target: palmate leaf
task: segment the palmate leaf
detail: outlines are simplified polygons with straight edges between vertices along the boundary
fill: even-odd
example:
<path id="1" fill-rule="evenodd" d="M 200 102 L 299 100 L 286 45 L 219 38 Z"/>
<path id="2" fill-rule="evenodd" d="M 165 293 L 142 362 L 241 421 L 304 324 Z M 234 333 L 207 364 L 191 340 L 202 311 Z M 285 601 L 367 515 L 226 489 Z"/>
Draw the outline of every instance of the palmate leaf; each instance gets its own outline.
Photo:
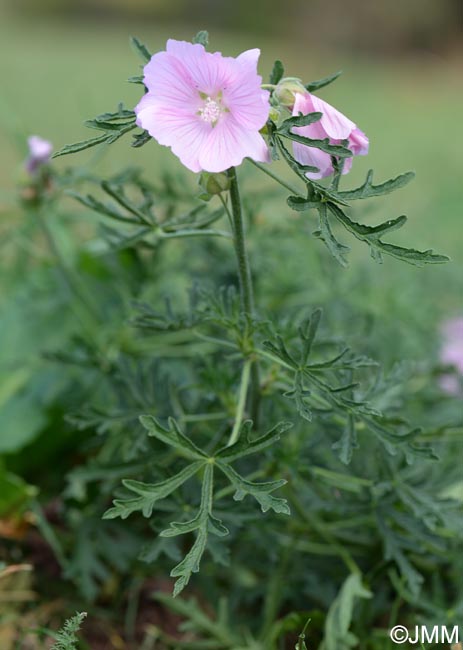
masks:
<path id="1" fill-rule="evenodd" d="M 197 446 L 183 432 L 173 418 L 168 419 L 168 426 L 164 427 L 152 415 L 144 415 L 138 418 L 150 435 L 178 451 L 181 456 L 190 460 L 190 464 L 173 476 L 154 484 L 128 479 L 122 481 L 124 487 L 135 496 L 129 495 L 115 499 L 112 507 L 104 515 L 104 519 L 125 518 L 135 512 L 141 512 L 145 518 L 151 517 L 157 502 L 172 494 L 192 477 L 202 472 L 201 487 L 201 501 L 196 515 L 189 520 L 170 522 L 169 527 L 161 531 L 160 538 L 169 538 L 195 532 L 196 538 L 186 556 L 172 569 L 171 576 L 177 578 L 174 589 L 174 596 L 180 593 L 188 583 L 192 574 L 199 571 L 201 559 L 207 547 L 209 534 L 221 537 L 228 535 L 229 531 L 218 518 L 213 515 L 214 487 L 214 467 L 219 468 L 235 489 L 235 500 L 242 500 L 246 494 L 252 495 L 260 505 L 264 513 L 271 509 L 276 513 L 289 514 L 289 508 L 285 499 L 274 497 L 271 493 L 285 484 L 286 480 L 266 481 L 259 483 L 253 482 L 243 477 L 230 466 L 231 462 L 262 451 L 279 439 L 281 434 L 292 425 L 287 422 L 282 422 L 263 435 L 251 438 L 249 434 L 253 422 L 246 422 L 241 430 L 241 436 L 235 444 L 220 449 L 213 455 L 208 454 Z M 144 560 L 151 556 L 157 557 L 157 548 L 142 552 Z"/>

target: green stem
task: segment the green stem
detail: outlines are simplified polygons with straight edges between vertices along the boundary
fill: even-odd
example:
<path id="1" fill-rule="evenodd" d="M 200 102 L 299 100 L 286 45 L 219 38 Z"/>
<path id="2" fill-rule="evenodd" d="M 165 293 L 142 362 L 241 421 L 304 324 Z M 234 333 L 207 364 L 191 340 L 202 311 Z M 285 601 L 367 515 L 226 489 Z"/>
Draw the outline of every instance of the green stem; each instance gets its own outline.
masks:
<path id="1" fill-rule="evenodd" d="M 246 249 L 242 212 L 242 208 L 237 176 L 235 168 L 230 168 L 228 174 L 231 182 L 230 189 L 230 194 L 233 222 L 233 230 L 235 250 L 238 264 L 241 304 L 243 311 L 250 316 L 253 314 L 254 307 L 252 283 L 250 267 Z"/>
<path id="2" fill-rule="evenodd" d="M 250 359 L 247 359 L 243 365 L 241 381 L 238 401 L 234 424 L 228 443 L 228 447 L 237 442 L 243 418 L 248 390 L 250 376 L 250 372 L 252 363 Z"/>
<path id="3" fill-rule="evenodd" d="M 263 172 L 288 190 L 293 194 L 300 197 L 306 198 L 299 190 L 295 188 L 272 172 L 267 166 L 259 163 L 249 158 L 247 160 Z"/>
<path id="4" fill-rule="evenodd" d="M 232 217 L 232 226 L 235 250 L 238 266 L 241 306 L 246 315 L 244 330 L 244 336 L 245 350 L 248 344 L 251 349 L 253 348 L 253 337 L 250 331 L 250 319 L 254 314 L 254 303 L 251 271 L 246 246 L 242 213 L 242 207 L 236 171 L 233 167 L 228 170 L 230 182 L 230 197 Z M 255 426 L 258 425 L 260 390 L 259 368 L 254 358 L 251 369 L 250 414 Z"/>

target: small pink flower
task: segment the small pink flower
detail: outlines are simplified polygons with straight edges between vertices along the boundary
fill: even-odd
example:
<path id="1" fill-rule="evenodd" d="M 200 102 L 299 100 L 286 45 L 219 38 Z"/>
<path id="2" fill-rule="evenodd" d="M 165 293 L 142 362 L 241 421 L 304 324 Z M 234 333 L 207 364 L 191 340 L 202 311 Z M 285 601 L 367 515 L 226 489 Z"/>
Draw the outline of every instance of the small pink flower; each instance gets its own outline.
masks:
<path id="1" fill-rule="evenodd" d="M 319 112 L 323 114 L 320 120 L 307 126 L 293 128 L 294 133 L 313 139 L 322 139 L 329 138 L 331 144 L 339 144 L 344 140 L 348 140 L 348 148 L 356 155 L 367 155 L 369 147 L 369 141 L 366 135 L 349 119 L 329 104 L 309 92 L 303 93 L 296 92 L 292 114 L 297 117 L 300 113 L 304 115 L 314 112 Z M 330 155 L 318 149 L 298 143 L 293 143 L 294 158 L 302 164 L 318 167 L 319 172 L 307 172 L 306 177 L 313 179 L 318 179 L 331 175 L 334 171 Z M 343 174 L 348 173 L 352 166 L 352 157 L 344 160 Z"/>
<path id="2" fill-rule="evenodd" d="M 29 155 L 26 161 L 25 166 L 28 173 L 32 174 L 36 172 L 36 170 L 49 161 L 53 148 L 52 143 L 38 136 L 34 135 L 28 138 Z"/>
<path id="3" fill-rule="evenodd" d="M 463 378 L 463 317 L 456 317 L 445 322 L 442 327 L 443 341 L 440 353 L 440 360 L 444 365 L 454 366 L 456 373 L 455 375 L 448 374 L 444 375 L 440 378 L 440 384 L 442 389 L 449 394 L 455 395 L 459 395 L 461 391 L 461 380 L 459 377 Z"/>
<path id="4" fill-rule="evenodd" d="M 203 45 L 168 39 L 166 50 L 155 54 L 144 68 L 144 82 L 148 90 L 135 109 L 138 125 L 149 132 L 160 144 L 170 147 L 184 165 L 194 172 L 219 172 L 240 164 L 246 156 L 261 162 L 270 162 L 268 148 L 259 130 L 265 125 L 269 112 L 269 93 L 261 88 L 262 79 L 257 73 L 257 63 L 260 53 L 258 49 L 248 50 L 235 58 L 222 56 L 220 52 L 212 53 L 206 52 Z"/>

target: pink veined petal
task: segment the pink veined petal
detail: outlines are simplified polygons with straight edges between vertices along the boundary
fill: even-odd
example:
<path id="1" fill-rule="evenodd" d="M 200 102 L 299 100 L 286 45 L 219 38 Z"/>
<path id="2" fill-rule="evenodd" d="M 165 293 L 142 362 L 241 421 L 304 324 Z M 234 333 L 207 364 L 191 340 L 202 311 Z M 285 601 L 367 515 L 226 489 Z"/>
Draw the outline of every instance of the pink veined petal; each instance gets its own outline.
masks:
<path id="1" fill-rule="evenodd" d="M 351 133 L 356 127 L 355 123 L 353 122 L 336 109 L 326 102 L 314 95 L 311 95 L 312 104 L 315 111 L 323 113 L 322 117 L 320 121 L 328 137 L 341 140 L 348 138 Z"/>
<path id="2" fill-rule="evenodd" d="M 162 145 L 171 147 L 174 154 L 178 156 L 182 163 L 193 172 L 200 172 L 202 168 L 198 159 L 198 154 L 207 141 L 212 127 L 194 116 L 193 120 L 189 112 L 173 111 L 157 103 L 157 100 L 148 93 L 142 99 L 136 108 L 138 125 L 146 130 Z"/>
<path id="3" fill-rule="evenodd" d="M 242 52 L 236 59 L 236 63 L 237 62 L 243 70 L 245 67 L 254 74 L 257 74 L 257 68 L 258 62 L 260 55 L 260 49 L 256 48 Z"/>
<path id="4" fill-rule="evenodd" d="M 355 155 L 367 155 L 369 150 L 369 140 L 367 136 L 357 127 L 353 131 L 349 137 L 349 147 Z"/>
<path id="5" fill-rule="evenodd" d="M 165 52 L 159 52 L 153 56 L 144 68 L 144 81 L 150 93 L 156 96 L 159 102 L 163 102 L 167 105 L 184 107 L 185 104 L 192 105 L 199 99 L 199 95 L 191 83 L 189 76 L 186 72 L 180 61 L 171 55 Z"/>
<path id="6" fill-rule="evenodd" d="M 235 74 L 235 66 L 236 60 L 231 57 L 225 57 L 219 52 L 212 53 L 206 52 L 203 46 L 179 41 L 169 40 L 167 44 L 167 52 L 171 55 L 176 58 L 177 62 L 183 67 L 184 73 L 188 77 L 190 86 L 197 92 L 201 92 L 210 95 L 214 95 L 225 86 L 233 82 Z"/>
<path id="7" fill-rule="evenodd" d="M 199 154 L 199 161 L 203 170 L 211 172 L 221 172 L 233 166 L 239 165 L 245 157 L 249 157 L 258 162 L 271 162 L 268 148 L 263 138 L 257 131 L 244 129 L 235 121 L 231 115 L 227 115 L 211 131 L 207 140 Z"/>
<path id="8" fill-rule="evenodd" d="M 312 98 L 313 96 L 308 93 L 307 94 L 299 93 L 295 93 L 295 99 L 292 113 L 295 117 L 301 113 L 304 115 L 314 112 L 317 112 L 313 105 Z"/>
<path id="9" fill-rule="evenodd" d="M 269 92 L 258 87 L 244 85 L 224 92 L 224 103 L 232 114 L 235 120 L 243 127 L 247 129 L 255 129 L 260 130 L 265 124 L 268 118 L 270 109 L 269 98 Z"/>

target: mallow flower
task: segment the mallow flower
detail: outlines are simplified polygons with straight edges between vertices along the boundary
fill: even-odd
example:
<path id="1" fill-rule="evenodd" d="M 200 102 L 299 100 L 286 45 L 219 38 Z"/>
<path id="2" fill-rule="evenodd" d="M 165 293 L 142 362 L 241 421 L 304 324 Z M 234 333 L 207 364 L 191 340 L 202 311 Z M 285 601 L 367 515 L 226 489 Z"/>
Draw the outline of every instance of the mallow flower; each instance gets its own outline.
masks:
<path id="1" fill-rule="evenodd" d="M 246 156 L 260 162 L 270 162 L 268 147 L 259 131 L 266 123 L 270 108 L 268 91 L 261 89 L 262 78 L 257 74 L 257 64 L 260 53 L 258 49 L 247 50 L 235 58 L 222 56 L 220 52 L 208 53 L 202 45 L 168 39 L 166 50 L 155 54 L 144 68 L 144 83 L 148 91 L 135 108 L 137 123 L 162 145 L 168 146 L 187 168 L 193 171 L 221 172 L 233 166 L 239 165 Z"/>
<path id="2" fill-rule="evenodd" d="M 28 138 L 28 144 L 29 154 L 25 164 L 26 169 L 29 174 L 33 174 L 43 165 L 48 163 L 53 149 L 52 143 L 36 135 L 33 135 Z"/>
<path id="3" fill-rule="evenodd" d="M 323 139 L 328 138 L 331 144 L 340 144 L 346 139 L 347 145 L 354 155 L 367 155 L 369 147 L 369 141 L 366 135 L 348 118 L 328 103 L 307 91 L 298 79 L 288 78 L 281 81 L 276 90 L 276 95 L 292 112 L 292 116 L 304 115 L 315 112 L 319 112 L 323 114 L 320 120 L 309 125 L 301 127 L 293 127 L 292 131 L 299 135 L 313 139 Z M 302 164 L 318 167 L 319 172 L 307 172 L 306 177 L 313 179 L 318 179 L 329 176 L 335 172 L 330 155 L 314 147 L 309 147 L 300 143 L 293 143 L 293 150 L 295 159 Z M 344 159 L 343 174 L 348 173 L 352 166 L 353 157 Z"/>

